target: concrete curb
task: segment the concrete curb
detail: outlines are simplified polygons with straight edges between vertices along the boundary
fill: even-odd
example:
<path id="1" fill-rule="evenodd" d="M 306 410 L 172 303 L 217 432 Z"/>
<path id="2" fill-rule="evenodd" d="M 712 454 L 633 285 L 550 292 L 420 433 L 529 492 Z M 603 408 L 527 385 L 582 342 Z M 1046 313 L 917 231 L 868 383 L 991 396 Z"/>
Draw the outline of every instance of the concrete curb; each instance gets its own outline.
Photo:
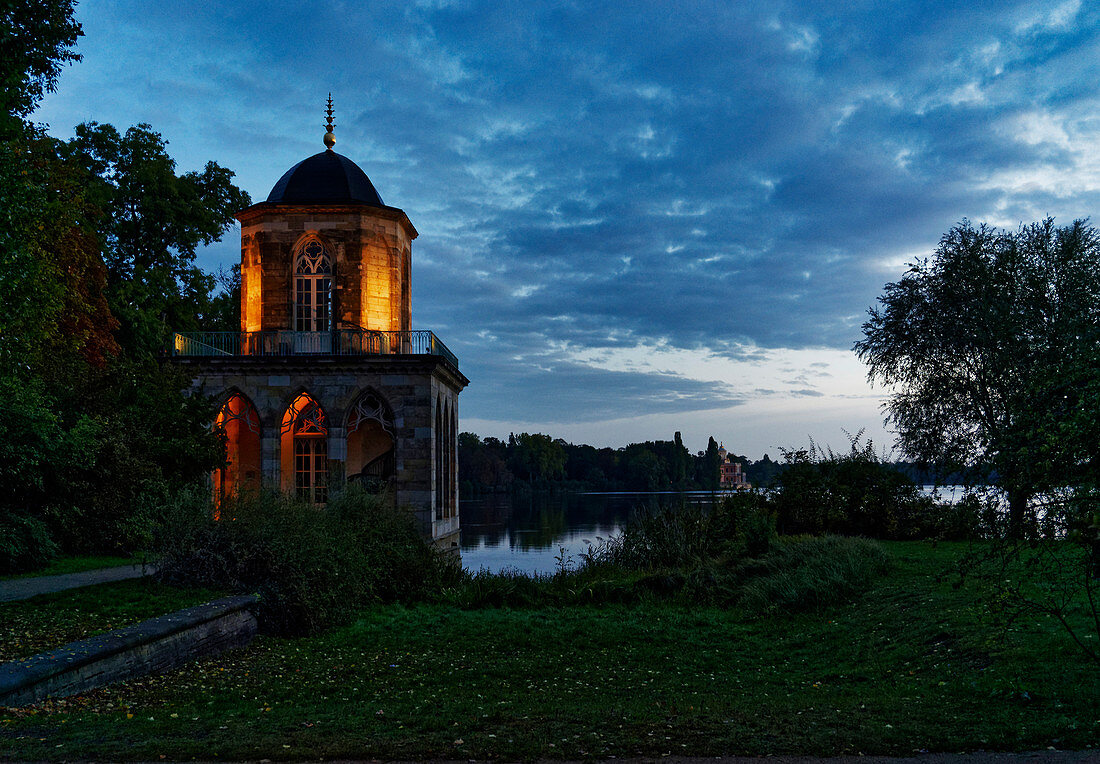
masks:
<path id="1" fill-rule="evenodd" d="M 259 599 L 254 594 L 225 598 L 179 611 L 83 640 L 29 658 L 0 665 L 0 705 L 12 706 L 29 705 L 49 697 L 64 697 L 134 677 L 170 669 L 197 658 L 247 644 L 256 635 L 257 623 L 254 608 Z"/>

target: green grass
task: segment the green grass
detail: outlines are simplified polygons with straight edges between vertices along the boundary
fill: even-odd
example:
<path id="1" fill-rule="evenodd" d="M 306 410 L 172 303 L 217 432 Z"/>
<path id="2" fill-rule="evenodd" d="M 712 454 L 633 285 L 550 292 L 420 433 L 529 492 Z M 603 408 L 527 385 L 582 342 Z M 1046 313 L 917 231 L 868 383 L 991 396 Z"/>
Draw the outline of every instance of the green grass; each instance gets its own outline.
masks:
<path id="1" fill-rule="evenodd" d="M 201 589 L 177 589 L 146 578 L 109 583 L 38 596 L 28 600 L 0 603 L 0 662 L 25 657 L 100 633 L 215 599 L 220 595 L 213 591 Z"/>
<path id="2" fill-rule="evenodd" d="M 35 571 L 11 575 L 0 576 L 0 581 L 35 577 L 59 575 L 130 565 L 141 564 L 141 557 L 107 556 L 88 556 L 63 557 L 53 560 L 45 567 Z"/>
<path id="3" fill-rule="evenodd" d="M 374 608 L 351 626 L 309 639 L 258 638 L 250 647 L 176 671 L 25 710 L 0 710 L 0 759 L 142 759 L 377 758 L 514 759 L 676 755 L 893 753 L 1095 747 L 1100 745 L 1098 674 L 1052 620 L 1005 632 L 983 620 L 975 592 L 938 578 L 964 550 L 963 545 L 885 544 L 893 562 L 890 572 L 854 603 L 821 611 L 753 618 L 738 610 L 659 604 L 462 610 L 442 605 Z"/>

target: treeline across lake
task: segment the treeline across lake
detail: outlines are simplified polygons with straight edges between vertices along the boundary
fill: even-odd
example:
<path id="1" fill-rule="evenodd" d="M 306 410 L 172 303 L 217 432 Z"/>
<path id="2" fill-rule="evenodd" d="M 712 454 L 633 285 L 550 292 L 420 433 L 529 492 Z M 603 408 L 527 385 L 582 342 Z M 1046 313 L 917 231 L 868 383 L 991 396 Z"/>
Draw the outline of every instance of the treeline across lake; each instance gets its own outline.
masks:
<path id="1" fill-rule="evenodd" d="M 618 449 L 571 443 L 545 434 L 512 434 L 505 440 L 466 432 L 459 435 L 459 474 L 463 496 L 467 497 L 516 489 L 552 489 L 606 491 L 717 490 L 719 486 L 720 446 L 712 436 L 705 450 L 692 453 L 684 446 L 679 431 L 673 439 L 633 443 Z M 779 460 L 774 460 L 767 454 L 755 461 L 742 455 L 728 454 L 729 461 L 741 464 L 746 481 L 756 487 L 769 487 L 798 455 L 799 451 L 780 449 Z M 904 474 L 917 484 L 934 483 L 936 475 L 904 462 L 881 462 Z"/>

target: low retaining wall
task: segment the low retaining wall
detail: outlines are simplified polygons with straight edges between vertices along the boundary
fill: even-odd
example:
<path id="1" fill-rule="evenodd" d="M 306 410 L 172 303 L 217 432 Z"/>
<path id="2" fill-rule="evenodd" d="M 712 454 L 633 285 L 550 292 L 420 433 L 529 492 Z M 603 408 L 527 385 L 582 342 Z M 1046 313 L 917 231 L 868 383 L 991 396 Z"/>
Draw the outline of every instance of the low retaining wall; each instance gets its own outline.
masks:
<path id="1" fill-rule="evenodd" d="M 247 644 L 256 634 L 257 624 L 254 607 L 259 598 L 251 595 L 229 597 L 186 609 L 76 642 L 29 658 L 0 665 L 0 706 L 28 705 L 50 697 L 63 697 L 134 677 L 167 670 L 197 658 Z"/>

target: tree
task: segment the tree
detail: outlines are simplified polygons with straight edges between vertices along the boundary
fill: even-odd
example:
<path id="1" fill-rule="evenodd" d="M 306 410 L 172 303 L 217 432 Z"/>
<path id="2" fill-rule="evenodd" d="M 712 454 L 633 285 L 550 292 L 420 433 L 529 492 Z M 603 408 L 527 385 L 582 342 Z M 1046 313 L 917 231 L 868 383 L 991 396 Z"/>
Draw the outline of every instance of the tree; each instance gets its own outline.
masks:
<path id="1" fill-rule="evenodd" d="M 103 240 L 103 257 L 108 269 L 108 295 L 112 311 L 122 324 L 120 343 L 128 349 L 153 354 L 162 348 L 168 330 L 199 329 L 205 315 L 217 310 L 210 300 L 216 279 L 193 264 L 198 246 L 216 242 L 233 222 L 235 213 L 251 203 L 247 194 L 232 183 L 234 173 L 209 161 L 202 171 L 176 175 L 174 161 L 167 153 L 165 140 L 146 123 L 132 127 L 122 134 L 113 126 L 91 122 L 80 125 L 68 147 L 72 160 L 84 167 L 95 180 L 88 193 L 104 214 L 96 226 Z"/>
<path id="2" fill-rule="evenodd" d="M 6 139 L 14 132 L 22 132 L 24 118 L 31 113 L 46 92 L 52 92 L 63 65 L 80 60 L 81 56 L 71 49 L 82 34 L 81 25 L 74 20 L 74 0 L 3 0 L 0 4 L 0 117 L 0 135 Z"/>
<path id="3" fill-rule="evenodd" d="M 191 380 L 152 359 L 167 326 L 189 327 L 200 321 L 232 320 L 232 307 L 209 298 L 214 280 L 193 266 L 196 246 L 218 239 L 248 196 L 231 184 L 232 173 L 210 162 L 202 172 L 177 176 L 161 137 L 145 125 L 121 135 L 111 126 L 83 125 L 72 142 L 62 144 L 25 120 L 46 92 L 52 90 L 63 64 L 80 59 L 71 49 L 80 33 L 71 0 L 0 0 L 0 217 L 0 392 L 7 405 L 0 409 L 0 570 L 16 570 L 42 564 L 54 551 L 100 551 L 135 548 L 147 539 L 153 506 L 168 491 L 200 478 L 224 459 L 219 438 L 208 427 L 217 410 L 208 398 L 184 395 Z M 224 286 L 232 301 L 232 273 Z"/>
<path id="4" fill-rule="evenodd" d="M 709 437 L 706 452 L 702 455 L 701 464 L 702 472 L 699 482 L 704 489 L 713 491 L 719 489 L 720 479 L 721 460 L 719 454 L 719 446 L 713 437 Z"/>
<path id="5" fill-rule="evenodd" d="M 894 388 L 885 408 L 902 450 L 920 463 L 934 465 L 942 472 L 957 471 L 971 482 L 994 482 L 1006 492 L 1009 506 L 1009 536 L 1023 535 L 1029 503 L 1035 494 L 1070 478 L 1053 467 L 1047 433 L 1057 419 L 1059 401 L 1037 393 L 1037 380 L 1056 380 L 1064 359 L 1080 356 L 1086 337 L 1095 337 L 1100 321 L 1100 236 L 1084 220 L 1059 228 L 1049 219 L 1010 232 L 962 221 L 944 236 L 932 257 L 913 263 L 900 281 L 888 284 L 863 327 L 865 338 L 855 344 L 855 352 L 868 366 L 869 379 Z"/>
<path id="6" fill-rule="evenodd" d="M 553 439 L 549 435 L 521 433 L 520 435 L 511 434 L 509 438 L 509 467 L 516 476 L 533 483 L 544 483 L 561 479 L 564 475 L 565 465 L 565 453 L 562 443 Z"/>

